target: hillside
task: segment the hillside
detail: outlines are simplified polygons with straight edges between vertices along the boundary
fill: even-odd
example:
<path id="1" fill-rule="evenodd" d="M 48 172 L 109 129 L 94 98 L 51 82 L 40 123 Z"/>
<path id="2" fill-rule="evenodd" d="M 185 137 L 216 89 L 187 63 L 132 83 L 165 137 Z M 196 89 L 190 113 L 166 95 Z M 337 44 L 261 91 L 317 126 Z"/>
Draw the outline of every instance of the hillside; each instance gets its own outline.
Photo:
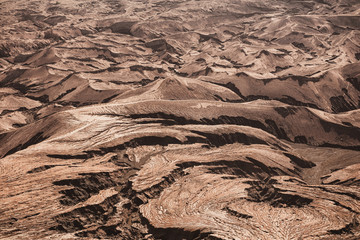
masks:
<path id="1" fill-rule="evenodd" d="M 360 2 L 356 0 L 313 0 L 309 1 L 277 0 L 254 1 L 246 0 L 139 0 L 135 1 L 123 0 L 72 1 L 68 0 L 5 0 L 0 2 L 0 141 L 0 239 L 229 239 L 252 240 L 289 239 L 354 240 L 360 238 Z"/>

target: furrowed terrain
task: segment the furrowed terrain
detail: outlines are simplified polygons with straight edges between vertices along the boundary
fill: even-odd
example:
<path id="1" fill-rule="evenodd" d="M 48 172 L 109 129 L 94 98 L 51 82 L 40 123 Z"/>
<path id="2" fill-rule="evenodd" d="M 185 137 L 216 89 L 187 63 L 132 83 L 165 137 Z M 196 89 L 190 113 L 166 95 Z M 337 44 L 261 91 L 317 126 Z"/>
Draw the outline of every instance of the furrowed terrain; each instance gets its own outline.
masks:
<path id="1" fill-rule="evenodd" d="M 292 239 L 351 240 L 360 239 L 360 4 L 357 0 L 302 1 L 284 0 L 251 1 L 247 0 L 181 0 L 177 1 L 145 0 L 99 0 L 95 1 L 49 0 L 1 0 L 0 8 L 0 239 L 229 239 L 254 240 Z"/>

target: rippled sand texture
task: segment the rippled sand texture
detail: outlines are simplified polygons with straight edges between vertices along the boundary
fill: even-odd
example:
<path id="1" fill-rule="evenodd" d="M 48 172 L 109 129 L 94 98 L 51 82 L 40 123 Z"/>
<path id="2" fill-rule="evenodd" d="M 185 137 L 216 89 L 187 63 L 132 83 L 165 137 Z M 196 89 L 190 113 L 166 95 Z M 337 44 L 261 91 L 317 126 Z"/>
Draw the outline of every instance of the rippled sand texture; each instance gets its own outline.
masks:
<path id="1" fill-rule="evenodd" d="M 63 0 L 0 0 L 0 239 L 197 239 L 282 240 L 289 239 L 355 240 L 360 238 L 360 2 L 356 0 L 301 1 L 285 0 L 213 0 L 203 1 L 115 0 L 79 1 Z"/>

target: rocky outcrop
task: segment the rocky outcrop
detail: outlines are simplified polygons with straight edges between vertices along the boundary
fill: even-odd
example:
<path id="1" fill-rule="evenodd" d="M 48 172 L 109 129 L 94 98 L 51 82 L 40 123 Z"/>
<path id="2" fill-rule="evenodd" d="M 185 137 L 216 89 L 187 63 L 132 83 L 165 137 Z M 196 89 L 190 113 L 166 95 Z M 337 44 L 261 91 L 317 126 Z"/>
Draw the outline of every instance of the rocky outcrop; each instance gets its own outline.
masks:
<path id="1" fill-rule="evenodd" d="M 70 1 L 19 0 L 0 3 L 0 202 L 0 239 L 267 239 L 360 239 L 360 151 L 360 62 L 359 2 L 339 0 L 321 1 L 249 1 L 245 0 L 167 1 L 144 0 L 135 2 L 126 0 Z"/>

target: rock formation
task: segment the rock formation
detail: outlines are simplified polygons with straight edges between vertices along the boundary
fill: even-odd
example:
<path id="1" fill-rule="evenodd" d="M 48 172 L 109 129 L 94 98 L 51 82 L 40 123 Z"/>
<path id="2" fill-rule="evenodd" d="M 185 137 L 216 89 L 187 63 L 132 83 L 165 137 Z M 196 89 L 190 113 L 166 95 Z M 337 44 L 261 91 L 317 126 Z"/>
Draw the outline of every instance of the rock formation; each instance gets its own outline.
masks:
<path id="1" fill-rule="evenodd" d="M 53 1 L 55 0 L 0 1 L 0 239 L 243 239 L 298 239 L 360 239 L 360 2 L 356 0 L 313 0 L 309 1 L 275 0 L 256 1 L 244 0 L 141 0 Z"/>

